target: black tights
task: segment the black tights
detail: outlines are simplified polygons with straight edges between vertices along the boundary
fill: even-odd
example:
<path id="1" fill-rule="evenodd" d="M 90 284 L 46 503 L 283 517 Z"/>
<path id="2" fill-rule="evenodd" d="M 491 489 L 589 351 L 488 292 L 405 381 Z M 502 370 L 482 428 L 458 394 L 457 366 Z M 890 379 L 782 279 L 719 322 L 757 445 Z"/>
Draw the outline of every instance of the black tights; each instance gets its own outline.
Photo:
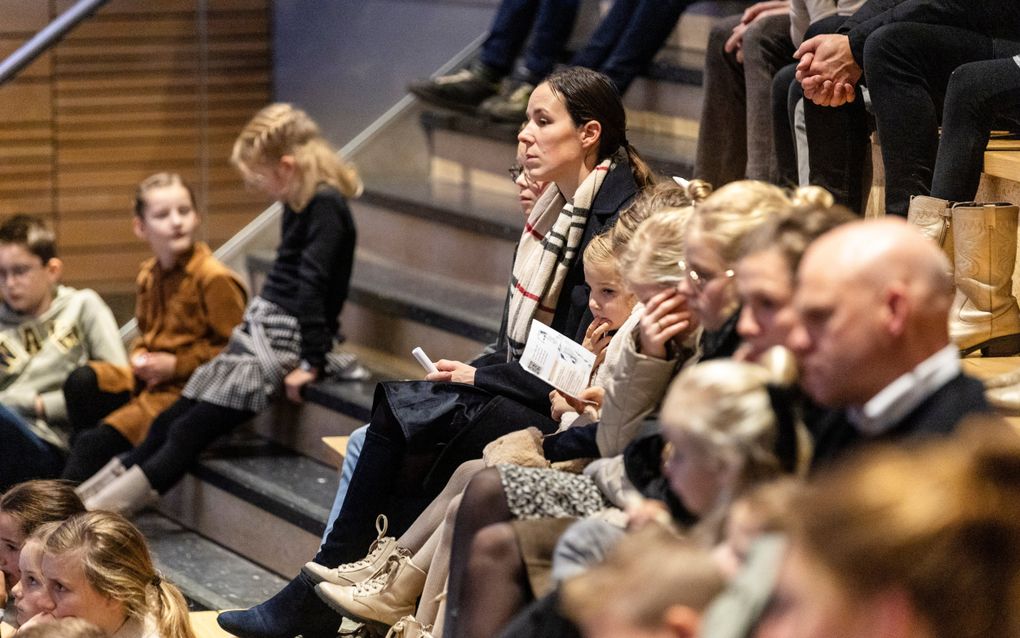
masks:
<path id="1" fill-rule="evenodd" d="M 131 400 L 131 393 L 127 391 L 113 393 L 101 390 L 94 370 L 88 366 L 82 366 L 71 373 L 65 381 L 63 388 L 69 418 L 72 428 L 70 451 L 61 478 L 77 483 L 85 480 L 94 474 L 113 457 L 131 449 L 131 443 L 114 428 L 102 422 L 105 417 Z"/>
<path id="2" fill-rule="evenodd" d="M 255 413 L 247 410 L 239 410 L 182 397 L 155 419 L 145 440 L 122 459 L 126 468 L 139 464 L 151 484 L 160 494 L 165 493 L 180 480 L 203 451 L 216 439 L 253 417 Z"/>
<path id="3" fill-rule="evenodd" d="M 495 636 L 530 599 L 532 594 L 515 534 L 509 522 L 514 518 L 509 509 L 498 470 L 490 467 L 476 475 L 465 490 L 457 516 L 452 545 L 444 634 L 471 637 Z"/>

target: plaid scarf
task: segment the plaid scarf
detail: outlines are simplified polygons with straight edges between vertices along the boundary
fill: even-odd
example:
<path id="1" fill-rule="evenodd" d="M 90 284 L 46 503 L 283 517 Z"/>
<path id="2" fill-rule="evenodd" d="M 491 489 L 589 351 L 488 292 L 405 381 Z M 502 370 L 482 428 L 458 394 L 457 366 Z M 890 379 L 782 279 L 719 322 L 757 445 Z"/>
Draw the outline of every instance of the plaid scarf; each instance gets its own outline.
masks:
<path id="1" fill-rule="evenodd" d="M 506 334 L 509 359 L 514 360 L 521 357 L 532 319 L 548 324 L 552 320 L 567 273 L 578 257 L 591 204 L 614 163 L 607 159 L 600 162 L 578 187 L 572 202 L 567 202 L 557 188 L 549 188 L 535 204 L 530 214 L 518 246 L 509 287 L 506 323 Z"/>

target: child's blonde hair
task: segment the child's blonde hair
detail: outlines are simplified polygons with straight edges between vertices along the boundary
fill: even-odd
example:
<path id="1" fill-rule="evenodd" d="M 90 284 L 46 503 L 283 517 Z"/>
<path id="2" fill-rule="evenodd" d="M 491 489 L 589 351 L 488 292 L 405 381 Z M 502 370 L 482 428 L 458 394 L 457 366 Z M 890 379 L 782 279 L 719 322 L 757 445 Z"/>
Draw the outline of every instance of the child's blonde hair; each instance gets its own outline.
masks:
<path id="1" fill-rule="evenodd" d="M 775 373 L 759 365 L 729 360 L 711 360 L 685 369 L 671 384 L 662 405 L 660 419 L 664 431 L 669 434 L 686 436 L 711 458 L 717 461 L 733 480 L 721 493 L 711 512 L 702 518 L 703 532 L 716 537 L 727 509 L 735 497 L 751 486 L 775 479 L 783 473 L 782 464 L 776 452 L 780 426 L 768 387 L 775 378 Z"/>
<path id="2" fill-rule="evenodd" d="M 183 179 L 179 174 L 170 172 L 159 172 L 148 177 L 141 181 L 136 188 L 134 208 L 134 212 L 136 216 L 144 221 L 145 209 L 147 205 L 146 194 L 151 190 L 170 186 L 179 185 L 185 189 L 189 196 L 192 206 L 196 206 L 194 192 L 190 184 Z"/>
<path id="3" fill-rule="evenodd" d="M 685 188 L 671 179 L 661 181 L 641 192 L 630 206 L 620 214 L 612 229 L 613 250 L 618 256 L 633 237 L 637 229 L 644 220 L 661 212 L 689 208 L 706 197 L 711 193 L 711 185 L 701 180 L 690 180 Z"/>
<path id="4" fill-rule="evenodd" d="M 726 263 L 732 264 L 737 261 L 744 238 L 770 218 L 787 209 L 792 202 L 783 189 L 761 181 L 743 180 L 725 185 L 695 206 L 690 228 L 699 232 L 703 238 L 708 239 Z"/>
<path id="5" fill-rule="evenodd" d="M 652 283 L 675 284 L 681 280 L 683 274 L 678 263 L 684 257 L 684 239 L 692 213 L 690 208 L 681 208 L 659 212 L 647 217 L 639 226 L 619 257 L 619 268 L 624 280 L 630 283 Z"/>
<path id="6" fill-rule="evenodd" d="M 723 575 L 708 551 L 658 525 L 650 525 L 621 540 L 602 563 L 592 569 L 564 582 L 562 589 L 561 604 L 567 617 L 581 624 L 597 622 L 607 614 L 630 626 L 650 630 L 660 627 L 669 608 L 678 604 L 700 612 L 721 592 L 725 584 Z"/>
<path id="7" fill-rule="evenodd" d="M 231 162 L 250 180 L 252 168 L 260 165 L 276 163 L 286 155 L 293 156 L 296 166 L 296 178 L 286 199 L 288 204 L 296 210 L 304 209 L 321 183 L 330 185 L 347 197 L 356 197 L 362 193 L 363 185 L 355 168 L 341 159 L 335 149 L 321 134 L 319 127 L 304 111 L 286 103 L 274 103 L 261 109 L 243 129 L 232 147 Z"/>
<path id="8" fill-rule="evenodd" d="M 156 571 L 145 539 L 141 532 L 121 515 L 112 512 L 94 511 L 72 517 L 55 527 L 45 539 L 44 551 L 51 555 L 78 554 L 86 580 L 102 596 L 121 602 L 128 616 L 140 620 L 152 613 L 155 617 L 161 638 L 195 638 L 190 625 L 186 602 L 178 589 L 170 583 L 163 581 Z"/>
<path id="9" fill-rule="evenodd" d="M 612 250 L 612 246 L 611 231 L 607 231 L 592 238 L 586 247 L 583 254 L 583 264 L 590 266 L 598 266 L 609 265 L 615 268 L 616 264 L 616 259 Z"/>

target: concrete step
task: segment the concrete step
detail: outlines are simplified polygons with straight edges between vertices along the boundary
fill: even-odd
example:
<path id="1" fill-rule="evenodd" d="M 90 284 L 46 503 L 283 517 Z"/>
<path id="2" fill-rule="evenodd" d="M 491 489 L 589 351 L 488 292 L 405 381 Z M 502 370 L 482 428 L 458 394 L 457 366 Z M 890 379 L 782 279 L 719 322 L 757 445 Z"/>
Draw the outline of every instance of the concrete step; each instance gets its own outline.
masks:
<path id="1" fill-rule="evenodd" d="M 180 484 L 161 498 L 159 510 L 181 525 L 211 540 L 268 570 L 289 578 L 315 554 L 337 486 L 338 476 L 335 469 L 294 452 L 243 429 L 211 448 Z"/>
<path id="2" fill-rule="evenodd" d="M 488 343 L 494 341 L 499 329 L 505 291 L 502 287 L 465 283 L 452 278 L 395 265 L 384 257 L 359 251 L 352 277 L 351 292 L 342 314 L 342 329 L 346 337 L 354 343 L 402 357 L 418 346 L 426 347 L 434 358 L 454 358 L 463 360 L 472 358 Z M 253 290 L 257 291 L 264 276 L 272 262 L 273 254 L 260 252 L 248 255 L 247 261 Z M 508 276 L 509 264 L 508 260 L 504 270 L 504 277 Z"/>
<path id="3" fill-rule="evenodd" d="M 359 250 L 384 257 L 395 266 L 457 280 L 469 284 L 501 290 L 505 288 L 513 254 L 523 223 L 509 177 L 504 166 L 502 180 L 508 188 L 498 190 L 487 188 L 467 188 L 460 184 L 432 182 L 424 175 L 412 177 L 378 177 L 365 195 L 352 205 L 357 224 Z"/>
<path id="4" fill-rule="evenodd" d="M 133 520 L 147 538 L 157 567 L 162 576 L 179 587 L 193 610 L 246 608 L 265 600 L 286 583 L 284 579 L 156 512 L 145 512 Z"/>

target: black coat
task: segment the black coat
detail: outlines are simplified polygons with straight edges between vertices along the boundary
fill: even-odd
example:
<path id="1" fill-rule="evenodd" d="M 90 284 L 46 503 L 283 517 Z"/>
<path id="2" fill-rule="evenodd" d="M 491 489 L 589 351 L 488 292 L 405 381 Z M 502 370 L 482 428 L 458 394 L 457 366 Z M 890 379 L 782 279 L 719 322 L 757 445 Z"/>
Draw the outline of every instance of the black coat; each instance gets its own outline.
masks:
<path id="1" fill-rule="evenodd" d="M 508 432 L 534 426 L 546 432 L 554 431 L 558 424 L 550 419 L 549 385 L 524 370 L 517 361 L 507 362 L 507 351 L 502 349 L 479 358 L 472 363 L 476 368 L 474 385 L 418 381 L 382 383 L 376 393 L 376 401 L 387 400 L 408 444 L 420 453 L 433 453 L 435 461 L 424 480 L 427 492 L 439 491 L 460 462 L 480 457 L 485 444 Z M 620 211 L 636 196 L 637 188 L 629 163 L 620 161 L 607 175 L 592 203 L 581 245 L 569 269 L 550 326 L 580 342 L 593 318 L 588 307 L 589 287 L 585 284 L 581 255 L 592 238 L 614 224 Z"/>
<path id="2" fill-rule="evenodd" d="M 862 434 L 850 423 L 845 409 L 833 410 L 823 417 L 818 425 L 812 464 L 813 471 L 843 457 L 866 444 L 881 442 L 898 442 L 950 435 L 964 418 L 971 415 L 991 412 L 985 399 L 983 383 L 961 373 L 940 388 L 890 429 L 878 436 L 868 437 Z"/>

